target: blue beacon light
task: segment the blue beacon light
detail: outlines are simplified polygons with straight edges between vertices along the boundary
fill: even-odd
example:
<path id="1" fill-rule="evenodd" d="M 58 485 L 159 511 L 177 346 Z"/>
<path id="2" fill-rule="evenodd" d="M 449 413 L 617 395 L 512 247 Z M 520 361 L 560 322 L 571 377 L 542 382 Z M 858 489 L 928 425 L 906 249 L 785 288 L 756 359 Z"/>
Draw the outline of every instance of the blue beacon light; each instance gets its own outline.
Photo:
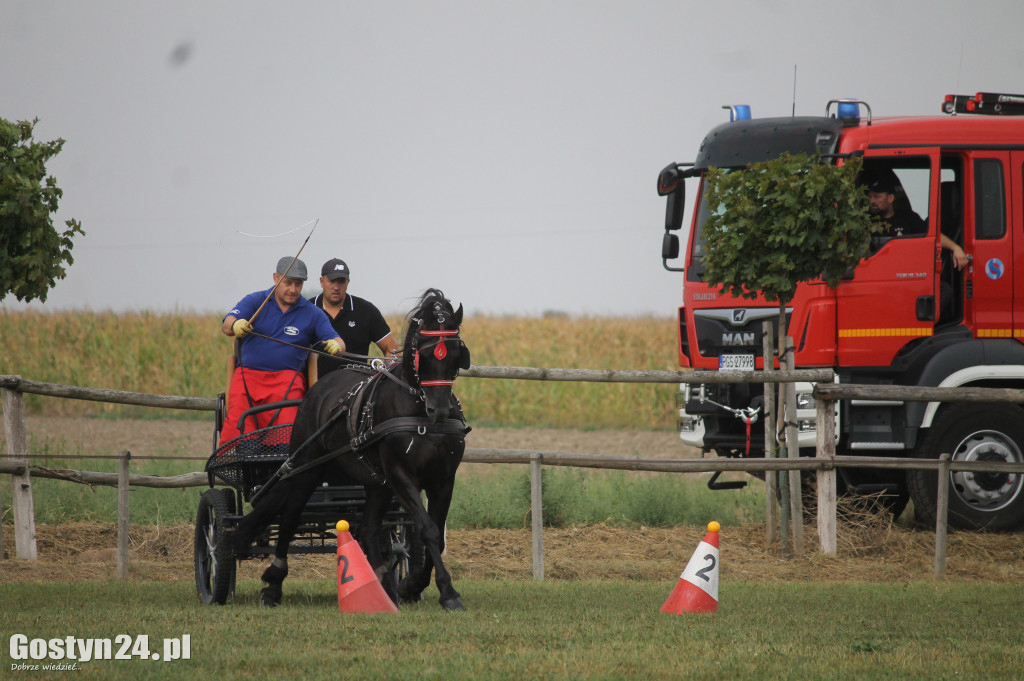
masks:
<path id="1" fill-rule="evenodd" d="M 733 105 L 731 106 L 723 106 L 724 109 L 729 109 L 730 113 L 730 122 L 733 122 L 752 119 L 750 105 Z"/>
<path id="2" fill-rule="evenodd" d="M 860 108 L 859 103 L 852 101 L 840 101 L 838 104 L 838 117 L 842 119 L 848 118 L 853 119 L 860 119 Z"/>

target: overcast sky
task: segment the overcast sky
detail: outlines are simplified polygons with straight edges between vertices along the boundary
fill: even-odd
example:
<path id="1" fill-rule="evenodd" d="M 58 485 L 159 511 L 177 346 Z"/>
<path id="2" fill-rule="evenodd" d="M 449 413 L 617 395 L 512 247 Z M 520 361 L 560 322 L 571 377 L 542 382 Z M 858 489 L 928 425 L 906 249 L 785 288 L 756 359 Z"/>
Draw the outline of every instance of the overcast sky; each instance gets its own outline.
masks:
<path id="1" fill-rule="evenodd" d="M 869 101 L 875 116 L 937 113 L 945 93 L 985 91 L 1024 92 L 1024 1 L 653 1 L 277 2 L 0 0 L 0 117 L 10 120 L 37 119 L 36 140 L 66 139 L 65 148 L 48 166 L 65 194 L 55 224 L 77 217 L 87 233 L 74 243 L 74 263 L 39 309 L 226 311 L 245 294 L 269 286 L 276 259 L 297 252 L 315 219 L 320 220 L 301 257 L 311 268 L 310 292 L 324 260 L 340 256 L 354 271 L 350 292 L 372 299 L 384 312 L 405 312 L 424 287 L 440 287 L 471 314 L 537 314 L 547 310 L 596 315 L 673 314 L 681 296 L 682 275 L 663 271 L 659 257 L 665 201 L 654 192 L 657 172 L 671 161 L 692 161 L 705 132 L 728 117 L 721 105 L 749 103 L 755 116 L 786 115 L 797 115 L 821 115 L 829 98 L 857 97 Z M 8 297 L 0 306 L 14 310 L 25 307 Z"/>

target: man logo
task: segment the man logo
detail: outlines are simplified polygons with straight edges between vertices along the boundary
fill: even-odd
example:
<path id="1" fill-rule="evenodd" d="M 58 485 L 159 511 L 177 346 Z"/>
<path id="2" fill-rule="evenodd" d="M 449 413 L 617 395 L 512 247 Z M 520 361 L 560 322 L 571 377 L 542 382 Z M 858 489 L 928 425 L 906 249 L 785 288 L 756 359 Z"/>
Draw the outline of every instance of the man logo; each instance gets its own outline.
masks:
<path id="1" fill-rule="evenodd" d="M 346 269 L 344 264 L 339 264 L 335 265 L 335 271 L 343 271 Z"/>
<path id="2" fill-rule="evenodd" d="M 299 333 L 299 329 L 293 326 L 286 326 L 284 329 L 284 333 L 289 336 L 297 336 Z"/>
<path id="3" fill-rule="evenodd" d="M 734 309 L 732 312 L 732 322 L 735 324 L 743 323 L 745 319 L 746 315 L 746 309 Z"/>

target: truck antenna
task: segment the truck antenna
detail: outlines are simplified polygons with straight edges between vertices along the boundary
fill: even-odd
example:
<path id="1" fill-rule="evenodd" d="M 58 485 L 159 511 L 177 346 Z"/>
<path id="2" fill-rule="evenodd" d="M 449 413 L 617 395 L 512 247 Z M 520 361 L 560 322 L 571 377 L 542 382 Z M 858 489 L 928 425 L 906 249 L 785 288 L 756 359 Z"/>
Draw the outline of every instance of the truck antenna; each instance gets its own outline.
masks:
<path id="1" fill-rule="evenodd" d="M 793 88 L 792 109 L 792 116 L 795 117 L 795 112 L 796 90 L 797 70 L 797 66 L 798 65 L 794 64 Z"/>

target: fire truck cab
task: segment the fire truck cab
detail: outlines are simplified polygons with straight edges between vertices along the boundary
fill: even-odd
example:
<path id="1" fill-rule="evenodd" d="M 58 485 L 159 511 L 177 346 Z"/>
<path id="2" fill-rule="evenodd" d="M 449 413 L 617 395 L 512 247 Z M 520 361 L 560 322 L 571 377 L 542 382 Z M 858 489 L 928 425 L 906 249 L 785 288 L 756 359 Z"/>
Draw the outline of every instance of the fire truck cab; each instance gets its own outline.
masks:
<path id="1" fill-rule="evenodd" d="M 1024 388 L 1024 132 L 1024 96 L 980 92 L 974 96 L 947 95 L 938 116 L 874 118 L 868 103 L 849 99 L 829 102 L 822 117 L 749 118 L 746 107 L 731 107 L 732 119 L 708 132 L 693 164 L 671 164 L 659 174 L 658 189 L 668 200 L 662 256 L 665 269 L 683 273 L 683 299 L 679 311 L 679 365 L 701 371 L 762 367 L 762 322 L 778 319 L 778 303 L 733 297 L 704 281 L 702 226 L 714 207 L 704 204 L 703 172 L 712 167 L 736 169 L 786 153 L 819 153 L 825 162 L 841 163 L 854 156 L 863 157 L 863 178 L 887 178 L 898 211 L 911 211 L 920 217 L 919 229 L 896 230 L 873 241 L 870 253 L 833 290 L 820 280 L 802 283 L 786 310 L 786 334 L 794 339 L 797 368 L 832 368 L 840 383 Z M 840 404 L 837 432 L 839 454 L 937 458 L 944 451 L 958 460 L 1024 462 L 1024 410 L 1018 405 L 851 400 Z M 683 442 L 723 456 L 763 456 L 763 418 L 750 434 L 741 415 L 764 410 L 762 386 L 749 384 L 684 384 L 681 392 L 680 433 Z M 1015 529 L 1024 524 L 1024 476 L 955 472 L 950 475 L 950 524 L 966 528 Z M 901 471 L 839 468 L 841 492 L 887 492 L 900 510 L 909 496 L 920 519 L 934 518 L 937 479 L 935 471 Z M 800 447 L 813 448 L 816 436 L 815 409 L 809 385 L 797 386 Z M 687 177 L 699 181 L 683 268 L 668 264 L 680 254 L 676 232 L 682 225 Z M 958 268 L 955 255 L 970 261 Z"/>

